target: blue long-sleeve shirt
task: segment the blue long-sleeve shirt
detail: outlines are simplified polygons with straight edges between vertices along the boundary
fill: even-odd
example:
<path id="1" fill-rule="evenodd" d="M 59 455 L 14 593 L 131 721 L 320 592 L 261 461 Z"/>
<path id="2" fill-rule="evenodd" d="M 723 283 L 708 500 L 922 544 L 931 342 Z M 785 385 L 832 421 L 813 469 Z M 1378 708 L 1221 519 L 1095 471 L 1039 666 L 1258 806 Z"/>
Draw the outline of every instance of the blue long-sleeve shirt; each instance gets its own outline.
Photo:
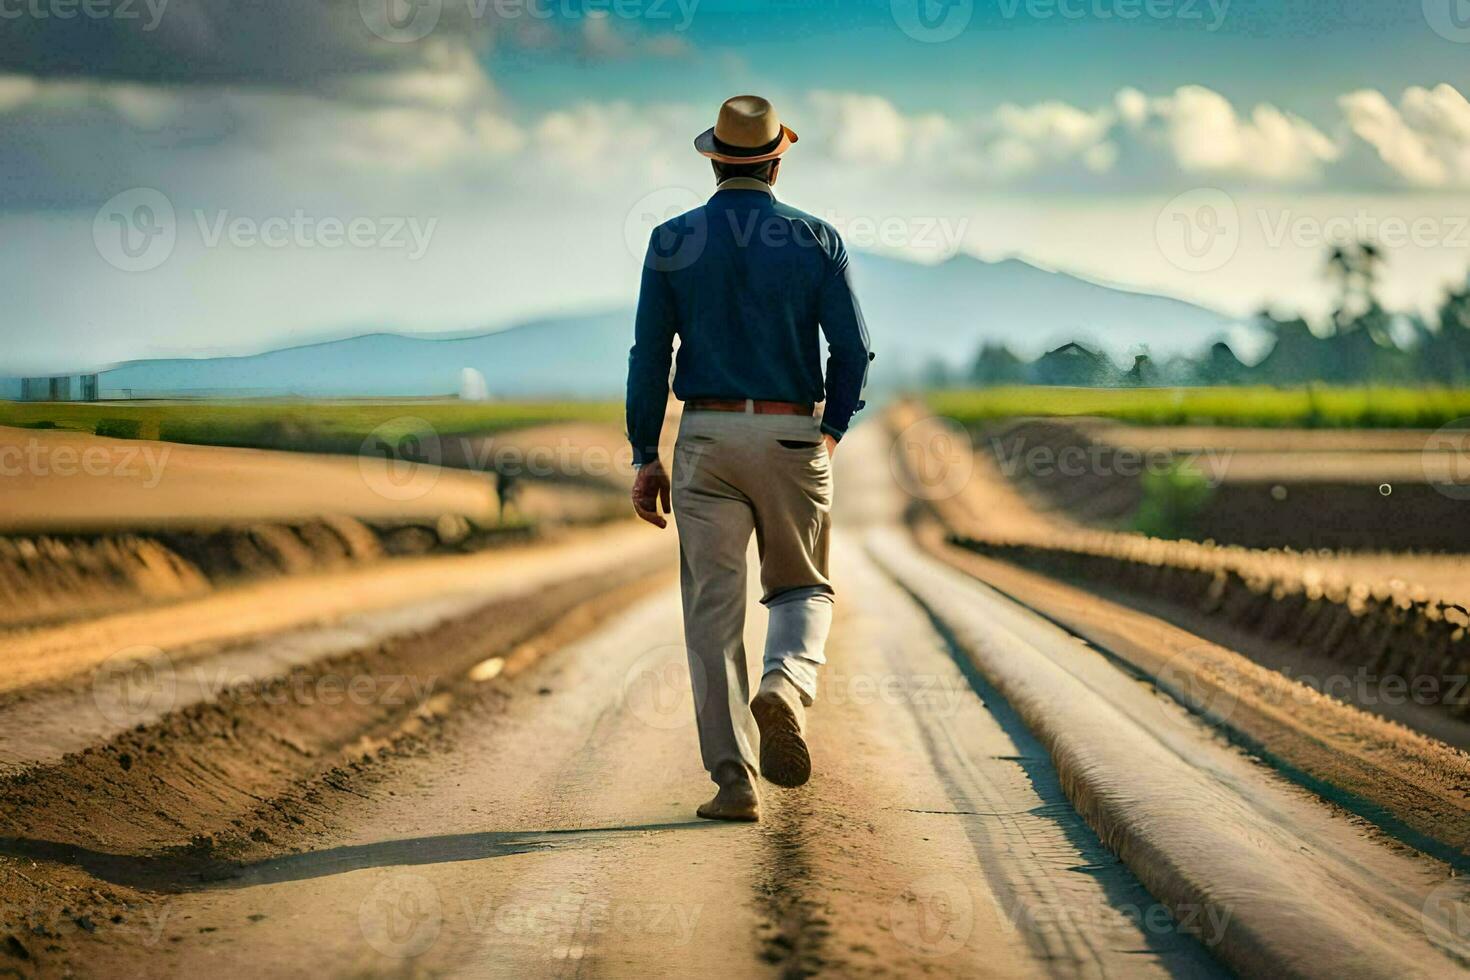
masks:
<path id="1" fill-rule="evenodd" d="M 627 383 L 627 428 L 636 464 L 656 458 L 668 395 L 674 337 L 680 338 L 672 389 L 678 399 L 753 399 L 802 403 L 826 401 L 821 429 L 840 440 L 861 402 L 871 351 L 865 323 L 849 281 L 848 256 L 838 233 L 827 223 L 776 200 L 766 184 L 745 177 L 725 181 L 705 205 L 665 222 L 653 231 L 645 260 Z M 828 350 L 824 384 L 820 347 L 824 335 Z"/>

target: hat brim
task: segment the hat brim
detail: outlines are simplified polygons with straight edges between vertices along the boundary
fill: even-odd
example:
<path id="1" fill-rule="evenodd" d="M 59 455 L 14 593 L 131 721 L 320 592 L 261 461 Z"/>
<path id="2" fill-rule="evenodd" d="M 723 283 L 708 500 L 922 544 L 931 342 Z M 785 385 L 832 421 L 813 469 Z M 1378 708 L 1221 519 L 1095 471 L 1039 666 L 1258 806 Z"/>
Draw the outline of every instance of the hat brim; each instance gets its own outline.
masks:
<path id="1" fill-rule="evenodd" d="M 799 140 L 797 134 L 788 127 L 782 124 L 782 135 L 775 148 L 757 155 L 736 155 L 721 151 L 717 147 L 713 126 L 694 139 L 694 147 L 701 155 L 720 162 L 736 164 L 752 164 L 777 159 Z"/>

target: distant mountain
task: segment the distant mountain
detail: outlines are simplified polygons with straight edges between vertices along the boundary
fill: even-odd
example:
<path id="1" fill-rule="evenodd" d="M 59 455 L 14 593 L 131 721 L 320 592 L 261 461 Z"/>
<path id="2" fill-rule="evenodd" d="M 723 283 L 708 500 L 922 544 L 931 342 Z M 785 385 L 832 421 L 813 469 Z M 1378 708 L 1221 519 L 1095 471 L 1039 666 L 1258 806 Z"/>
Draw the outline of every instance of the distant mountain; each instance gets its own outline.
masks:
<path id="1" fill-rule="evenodd" d="M 103 373 L 98 382 L 105 395 L 118 393 L 141 397 L 169 394 L 188 395 L 416 396 L 458 394 L 466 368 L 479 372 L 489 393 L 497 397 L 607 397 L 621 389 L 631 337 L 631 312 L 620 312 L 534 321 L 488 334 L 449 338 L 376 333 L 249 356 L 133 361 Z"/>
<path id="2" fill-rule="evenodd" d="M 621 391 L 632 332 L 632 310 L 543 319 L 482 335 L 408 336 L 385 332 L 243 356 L 139 360 L 104 371 L 99 381 L 104 397 L 293 395 L 308 396 L 384 396 L 446 395 L 458 392 L 466 369 L 483 374 L 488 392 L 497 397 L 614 397 Z M 1223 315 L 1179 300 L 1114 288 L 1013 260 L 990 263 L 963 255 L 929 266 L 867 254 L 854 258 L 854 275 L 879 358 L 873 380 L 880 386 L 906 383 L 935 360 L 966 369 L 984 342 L 1001 342 L 1029 358 L 1069 340 L 1085 340 L 1117 357 L 1143 343 L 1156 355 L 1197 352 L 1227 332 L 1233 322 Z M 0 383 L 0 396 L 18 392 L 18 382 Z"/>
<path id="3" fill-rule="evenodd" d="M 1236 322 L 1229 316 L 1177 299 L 1102 285 L 1069 274 L 1049 272 L 1014 258 L 992 263 L 961 254 L 931 267 L 866 254 L 855 261 L 854 274 L 867 318 L 886 371 L 910 376 L 935 359 L 968 370 L 983 343 L 1000 343 L 1029 359 L 1070 341 L 1082 341 L 1109 354 L 1125 366 L 1133 360 L 1124 356 L 1142 344 L 1154 355 L 1195 354 L 1223 336 Z"/>

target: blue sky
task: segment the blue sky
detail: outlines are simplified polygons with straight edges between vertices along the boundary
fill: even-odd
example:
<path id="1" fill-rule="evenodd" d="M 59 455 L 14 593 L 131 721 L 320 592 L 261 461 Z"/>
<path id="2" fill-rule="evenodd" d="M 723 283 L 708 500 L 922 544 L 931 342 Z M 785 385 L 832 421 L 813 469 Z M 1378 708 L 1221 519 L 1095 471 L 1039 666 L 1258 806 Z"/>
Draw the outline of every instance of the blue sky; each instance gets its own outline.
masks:
<path id="1" fill-rule="evenodd" d="M 795 93 L 815 88 L 881 91 L 901 108 L 956 112 L 983 110 L 1005 102 L 1059 99 L 1087 104 L 1126 86 L 1159 92 L 1198 83 L 1243 103 L 1268 102 L 1309 115 L 1327 112 L 1342 91 L 1367 85 L 1391 90 L 1455 80 L 1465 73 L 1465 47 L 1439 37 L 1428 27 L 1418 2 L 1303 3 L 1222 0 L 1223 18 L 1204 0 L 1168 5 L 1180 13 L 1170 18 L 1105 19 L 1044 12 L 1053 8 L 1017 0 L 1015 17 L 1006 16 L 999 0 L 976 2 L 966 29 L 953 39 L 933 44 L 916 41 L 897 27 L 888 2 L 699 2 L 684 31 L 671 0 L 669 21 L 634 22 L 629 29 L 680 35 L 699 53 L 687 59 L 647 58 L 593 63 L 569 51 L 558 56 L 507 45 L 489 55 L 485 62 L 509 96 L 528 109 L 547 109 L 603 89 L 640 103 L 685 99 L 719 102 L 731 84 L 758 83 Z M 1109 7 L 1107 2 L 1083 1 L 1062 5 L 1071 12 Z"/>
<path id="2" fill-rule="evenodd" d="M 98 364 L 136 356 L 251 351 L 364 329 L 427 331 L 497 328 L 529 317 L 631 304 L 648 222 L 694 204 L 709 191 L 709 167 L 689 146 L 729 94 L 766 94 L 803 138 L 788 158 L 777 193 L 838 225 L 853 246 L 934 262 L 959 251 L 990 259 L 1012 256 L 1108 282 L 1181 296 L 1245 317 L 1264 306 L 1321 317 L 1329 295 L 1320 260 L 1330 240 L 1363 233 L 1387 243 L 1386 303 L 1421 311 L 1470 267 L 1470 103 L 1464 98 L 1470 17 L 1457 19 L 1459 0 L 817 0 L 609 0 L 591 8 L 565 0 L 281 0 L 137 0 L 134 17 L 58 18 L 55 0 L 26 0 L 0 23 L 0 207 L 3 374 Z"/>

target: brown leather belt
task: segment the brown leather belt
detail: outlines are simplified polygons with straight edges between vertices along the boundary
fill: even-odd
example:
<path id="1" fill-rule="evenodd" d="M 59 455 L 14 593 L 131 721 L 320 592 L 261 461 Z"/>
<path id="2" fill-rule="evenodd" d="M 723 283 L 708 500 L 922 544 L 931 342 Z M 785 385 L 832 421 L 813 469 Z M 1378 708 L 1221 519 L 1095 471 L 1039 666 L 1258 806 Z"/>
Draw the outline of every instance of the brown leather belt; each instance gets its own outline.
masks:
<path id="1" fill-rule="evenodd" d="M 775 401 L 728 399 L 692 399 L 685 404 L 686 410 L 740 413 L 746 413 L 748 409 L 755 414 L 776 415 L 811 416 L 814 410 L 814 404 L 808 404 Z"/>

